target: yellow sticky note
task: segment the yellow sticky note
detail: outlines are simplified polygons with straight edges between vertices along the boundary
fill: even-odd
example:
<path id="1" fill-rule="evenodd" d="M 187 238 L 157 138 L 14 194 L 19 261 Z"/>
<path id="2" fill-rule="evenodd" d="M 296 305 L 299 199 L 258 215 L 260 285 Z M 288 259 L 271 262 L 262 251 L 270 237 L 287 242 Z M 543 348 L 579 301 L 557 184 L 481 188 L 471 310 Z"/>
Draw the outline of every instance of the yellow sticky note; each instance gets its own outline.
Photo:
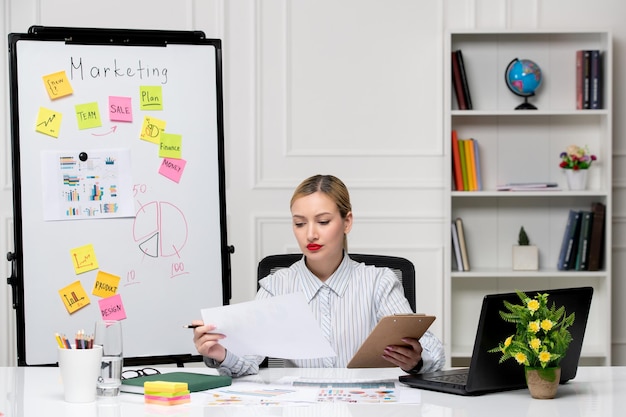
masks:
<path id="1" fill-rule="evenodd" d="M 168 158 L 181 159 L 182 155 L 182 135 L 173 134 L 162 132 L 161 135 L 161 139 L 159 151 L 159 157 L 164 158 Z"/>
<path id="2" fill-rule="evenodd" d="M 115 294 L 118 288 L 120 277 L 103 271 L 98 271 L 92 292 L 92 294 L 99 297 L 106 298 L 111 296 Z"/>
<path id="3" fill-rule="evenodd" d="M 76 118 L 78 123 L 78 127 L 80 130 L 98 127 L 102 126 L 102 122 L 99 111 L 97 102 L 93 102 L 89 103 L 80 104 L 75 106 Z"/>
<path id="4" fill-rule="evenodd" d="M 65 287 L 58 291 L 59 294 L 68 312 L 71 314 L 80 309 L 90 304 L 90 300 L 82 285 L 80 281 L 76 281 L 71 284 Z"/>
<path id="5" fill-rule="evenodd" d="M 163 110 L 163 101 L 162 90 L 161 86 L 140 86 L 140 110 Z"/>
<path id="6" fill-rule="evenodd" d="M 43 80 L 45 87 L 50 99 L 54 100 L 72 94 L 73 90 L 71 85 L 68 79 L 65 71 L 60 71 L 55 73 L 43 76 Z"/>
<path id="7" fill-rule="evenodd" d="M 98 264 L 93 246 L 92 244 L 88 244 L 83 246 L 75 248 L 70 250 L 72 260 L 76 274 L 80 274 L 91 270 L 98 269 Z"/>
<path id="8" fill-rule="evenodd" d="M 53 137 L 58 138 L 59 134 L 62 117 L 62 114 L 53 110 L 48 109 L 40 107 L 37 118 L 35 130 L 40 133 L 42 133 Z"/>
<path id="9" fill-rule="evenodd" d="M 140 135 L 140 139 L 148 141 L 156 144 L 160 144 L 160 139 L 161 135 L 164 131 L 166 126 L 166 122 L 162 120 L 147 116 L 144 119 Z"/>

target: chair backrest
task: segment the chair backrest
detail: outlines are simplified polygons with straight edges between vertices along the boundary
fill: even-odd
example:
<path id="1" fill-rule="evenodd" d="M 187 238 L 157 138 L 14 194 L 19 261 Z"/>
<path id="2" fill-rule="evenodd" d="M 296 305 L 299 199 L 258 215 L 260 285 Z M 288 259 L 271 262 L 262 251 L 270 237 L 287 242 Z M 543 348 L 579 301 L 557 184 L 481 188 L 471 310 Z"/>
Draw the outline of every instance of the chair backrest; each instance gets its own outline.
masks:
<path id="1" fill-rule="evenodd" d="M 408 301 L 413 312 L 416 312 L 415 289 L 415 269 L 412 262 L 405 258 L 392 256 L 364 254 L 356 254 L 350 253 L 349 257 L 355 261 L 379 267 L 388 267 L 394 272 L 402 284 L 404 290 L 404 294 Z M 264 258 L 259 262 L 257 270 L 257 281 L 276 271 L 290 266 L 302 258 L 302 254 L 279 254 L 277 255 L 270 255 Z M 264 367 L 285 367 L 284 360 L 272 358 L 268 358 L 259 366 Z"/>
<path id="2" fill-rule="evenodd" d="M 415 269 L 413 263 L 405 258 L 393 256 L 365 254 L 354 254 L 352 253 L 348 255 L 355 261 L 364 263 L 367 265 L 374 265 L 378 267 L 388 267 L 394 272 L 402 284 L 405 296 L 409 303 L 413 312 L 416 312 L 415 289 Z M 280 254 L 278 255 L 270 255 L 264 258 L 259 262 L 257 272 L 257 279 L 259 280 L 276 271 L 290 266 L 302 258 L 302 254 Z"/>

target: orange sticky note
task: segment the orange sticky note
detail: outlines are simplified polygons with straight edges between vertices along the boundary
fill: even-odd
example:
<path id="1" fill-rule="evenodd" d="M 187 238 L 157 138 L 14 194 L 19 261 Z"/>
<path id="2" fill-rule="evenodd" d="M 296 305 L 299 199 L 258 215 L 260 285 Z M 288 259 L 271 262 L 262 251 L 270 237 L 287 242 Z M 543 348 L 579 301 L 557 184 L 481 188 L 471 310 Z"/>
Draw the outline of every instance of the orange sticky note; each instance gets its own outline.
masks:
<path id="1" fill-rule="evenodd" d="M 163 110 L 163 101 L 162 90 L 161 86 L 140 86 L 140 110 Z"/>
<path id="2" fill-rule="evenodd" d="M 68 79 L 65 71 L 60 71 L 55 73 L 43 76 L 43 80 L 45 87 L 50 99 L 54 100 L 72 94 L 73 90 L 71 85 Z"/>
<path id="3" fill-rule="evenodd" d="M 58 138 L 62 119 L 62 114 L 53 110 L 48 109 L 40 107 L 37 118 L 35 130 L 40 133 L 42 133 L 55 138 Z"/>
<path id="4" fill-rule="evenodd" d="M 75 248 L 70 250 L 72 260 L 76 274 L 80 274 L 91 270 L 98 269 L 98 264 L 93 246 L 92 244 L 88 244 L 83 246 Z"/>
<path id="5" fill-rule="evenodd" d="M 76 118 L 78 123 L 78 127 L 80 130 L 98 127 L 102 126 L 102 123 L 99 111 L 97 102 L 93 102 L 89 103 L 80 104 L 75 106 Z"/>
<path id="6" fill-rule="evenodd" d="M 90 304 L 90 300 L 82 285 L 80 281 L 76 281 L 71 284 L 65 287 L 58 291 L 59 294 L 68 312 L 71 314 L 80 309 Z"/>
<path id="7" fill-rule="evenodd" d="M 104 298 L 114 295 L 117 291 L 120 279 L 120 277 L 103 271 L 98 271 L 92 292 L 93 295 Z"/>
<path id="8" fill-rule="evenodd" d="M 140 135 L 140 139 L 148 141 L 156 144 L 160 144 L 161 138 L 160 140 L 161 133 L 165 130 L 166 122 L 162 120 L 147 116 L 144 119 Z"/>
<path id="9" fill-rule="evenodd" d="M 182 155 L 182 135 L 166 133 L 164 131 L 161 135 L 161 140 L 159 150 L 159 157 L 164 158 L 168 158 L 181 159 Z"/>

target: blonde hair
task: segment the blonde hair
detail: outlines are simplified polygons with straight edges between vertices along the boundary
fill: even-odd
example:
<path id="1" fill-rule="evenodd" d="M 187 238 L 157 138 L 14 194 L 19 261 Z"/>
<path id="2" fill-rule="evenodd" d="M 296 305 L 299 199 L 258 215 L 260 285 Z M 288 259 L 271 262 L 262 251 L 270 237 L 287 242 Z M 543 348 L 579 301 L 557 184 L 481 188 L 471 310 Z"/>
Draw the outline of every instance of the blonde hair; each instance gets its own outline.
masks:
<path id="1" fill-rule="evenodd" d="M 319 192 L 324 193 L 334 201 L 342 218 L 345 219 L 352 210 L 349 193 L 347 188 L 343 182 L 337 177 L 330 175 L 320 175 L 318 174 L 305 179 L 295 190 L 290 202 L 290 208 L 294 203 L 299 198 Z M 344 249 L 347 253 L 348 248 L 347 241 L 347 237 L 344 233 L 344 239 L 343 243 Z"/>

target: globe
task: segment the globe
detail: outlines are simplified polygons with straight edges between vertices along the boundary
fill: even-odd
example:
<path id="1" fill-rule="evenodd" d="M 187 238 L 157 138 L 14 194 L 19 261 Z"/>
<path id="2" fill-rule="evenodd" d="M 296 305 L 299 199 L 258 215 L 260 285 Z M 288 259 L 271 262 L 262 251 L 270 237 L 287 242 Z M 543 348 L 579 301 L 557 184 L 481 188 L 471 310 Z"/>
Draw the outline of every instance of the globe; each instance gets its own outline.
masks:
<path id="1" fill-rule="evenodd" d="M 542 73 L 541 69 L 535 62 L 528 59 L 521 59 L 515 58 L 508 65 L 505 72 L 505 78 L 506 84 L 510 91 L 519 96 L 524 97 L 525 102 L 516 107 L 516 109 L 538 109 L 533 105 L 528 102 L 528 97 L 534 96 L 536 91 L 540 86 L 542 82 Z"/>

